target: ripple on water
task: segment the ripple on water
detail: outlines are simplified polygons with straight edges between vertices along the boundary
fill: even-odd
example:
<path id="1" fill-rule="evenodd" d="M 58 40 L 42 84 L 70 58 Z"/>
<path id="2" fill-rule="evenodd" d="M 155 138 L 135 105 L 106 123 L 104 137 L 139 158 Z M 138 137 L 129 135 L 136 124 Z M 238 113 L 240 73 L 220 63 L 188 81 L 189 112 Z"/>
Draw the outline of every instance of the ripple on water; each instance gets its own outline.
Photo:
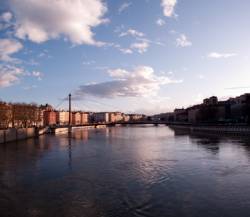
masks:
<path id="1" fill-rule="evenodd" d="M 123 204 L 128 211 L 128 212 L 133 214 L 134 216 L 138 216 L 153 217 L 154 215 L 150 212 L 152 208 L 152 205 L 153 203 L 149 194 L 146 193 L 148 192 L 142 191 L 140 192 L 140 196 L 132 194 L 126 194 L 124 198 L 123 199 Z"/>

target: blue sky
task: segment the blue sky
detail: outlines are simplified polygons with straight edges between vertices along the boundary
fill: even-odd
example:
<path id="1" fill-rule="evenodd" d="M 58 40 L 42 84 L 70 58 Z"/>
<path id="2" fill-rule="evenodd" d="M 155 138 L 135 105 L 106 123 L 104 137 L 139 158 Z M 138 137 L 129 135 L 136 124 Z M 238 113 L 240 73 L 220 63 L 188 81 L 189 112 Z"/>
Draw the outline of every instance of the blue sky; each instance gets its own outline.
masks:
<path id="1" fill-rule="evenodd" d="M 0 9 L 0 99 L 7 101 L 49 103 L 60 108 L 67 107 L 66 102 L 61 103 L 70 91 L 74 97 L 73 107 L 77 109 L 98 111 L 103 110 L 120 110 L 126 112 L 136 112 L 155 113 L 169 111 L 177 107 L 187 106 L 201 102 L 203 98 L 213 95 L 217 95 L 222 99 L 232 96 L 236 96 L 249 91 L 250 87 L 250 45 L 249 41 L 250 31 L 250 2 L 246 0 L 213 0 L 209 1 L 187 0 L 139 0 L 129 1 L 119 0 L 115 1 L 109 0 L 46 0 L 42 1 L 32 0 L 2 0 Z"/>

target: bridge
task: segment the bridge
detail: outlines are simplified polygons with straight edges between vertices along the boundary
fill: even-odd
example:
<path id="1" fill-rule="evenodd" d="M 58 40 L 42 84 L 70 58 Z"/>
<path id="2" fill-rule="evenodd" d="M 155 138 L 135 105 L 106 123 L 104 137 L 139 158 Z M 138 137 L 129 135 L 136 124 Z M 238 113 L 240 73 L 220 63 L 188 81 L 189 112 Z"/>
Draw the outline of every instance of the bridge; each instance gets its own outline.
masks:
<path id="1" fill-rule="evenodd" d="M 74 128 L 84 128 L 84 127 L 88 128 L 92 128 L 109 127 L 121 126 L 138 125 L 152 125 L 156 126 L 163 125 L 169 126 L 169 122 L 163 121 L 154 121 L 142 120 L 140 121 L 135 121 L 121 122 L 117 122 L 99 123 L 89 123 L 77 125 L 58 125 L 50 126 L 50 131 L 51 133 L 55 133 L 57 131 L 63 130 L 63 129 L 71 131 L 73 127 Z"/>
<path id="2" fill-rule="evenodd" d="M 170 123 L 166 121 L 154 121 L 140 120 L 142 121 L 138 121 L 118 122 L 106 122 L 108 123 L 102 122 L 96 122 L 83 124 L 75 125 L 56 125 L 50 126 L 51 129 L 56 128 L 64 128 L 69 127 L 73 128 L 78 127 L 91 127 L 104 126 L 108 126 L 110 127 L 118 125 L 152 125 L 158 126 L 159 125 L 169 125 Z"/>

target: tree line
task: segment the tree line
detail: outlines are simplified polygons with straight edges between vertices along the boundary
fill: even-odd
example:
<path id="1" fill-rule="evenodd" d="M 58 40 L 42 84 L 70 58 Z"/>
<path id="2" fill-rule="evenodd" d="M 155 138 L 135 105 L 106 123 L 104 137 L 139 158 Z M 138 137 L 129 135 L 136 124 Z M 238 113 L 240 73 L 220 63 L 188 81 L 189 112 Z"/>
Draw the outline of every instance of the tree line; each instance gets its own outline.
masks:
<path id="1" fill-rule="evenodd" d="M 42 120 L 42 108 L 36 104 L 34 103 L 26 104 L 28 103 L 8 103 L 1 101 L 0 102 L 0 128 L 17 127 L 24 127 L 39 126 Z"/>

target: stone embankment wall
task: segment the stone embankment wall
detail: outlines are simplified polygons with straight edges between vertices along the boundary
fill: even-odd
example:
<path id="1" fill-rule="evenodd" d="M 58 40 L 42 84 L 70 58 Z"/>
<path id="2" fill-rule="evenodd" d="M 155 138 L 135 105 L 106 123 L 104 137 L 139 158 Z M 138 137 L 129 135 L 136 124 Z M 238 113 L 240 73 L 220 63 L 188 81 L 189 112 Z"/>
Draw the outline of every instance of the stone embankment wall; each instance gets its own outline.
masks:
<path id="1" fill-rule="evenodd" d="M 98 125 L 94 126 L 94 125 L 92 126 L 80 126 L 72 127 L 72 129 L 92 129 L 99 128 L 97 129 L 101 128 L 105 128 L 108 126 L 104 125 Z M 70 128 L 66 127 L 63 127 L 65 128 L 56 128 L 52 130 L 51 129 L 51 133 L 56 134 L 61 134 L 68 133 L 68 129 Z"/>
<path id="2" fill-rule="evenodd" d="M 9 128 L 11 129 L 1 130 L 0 131 L 0 144 L 3 143 L 11 142 L 16 141 L 22 140 L 35 137 L 43 134 L 47 132 L 47 128 L 40 129 L 32 128 L 17 128 L 19 129 L 13 128 Z"/>
<path id="3" fill-rule="evenodd" d="M 250 126 L 204 126 L 186 125 L 171 125 L 169 126 L 178 129 L 187 129 L 191 131 L 199 131 L 219 133 L 223 133 L 238 134 L 245 134 L 250 136 Z"/>

